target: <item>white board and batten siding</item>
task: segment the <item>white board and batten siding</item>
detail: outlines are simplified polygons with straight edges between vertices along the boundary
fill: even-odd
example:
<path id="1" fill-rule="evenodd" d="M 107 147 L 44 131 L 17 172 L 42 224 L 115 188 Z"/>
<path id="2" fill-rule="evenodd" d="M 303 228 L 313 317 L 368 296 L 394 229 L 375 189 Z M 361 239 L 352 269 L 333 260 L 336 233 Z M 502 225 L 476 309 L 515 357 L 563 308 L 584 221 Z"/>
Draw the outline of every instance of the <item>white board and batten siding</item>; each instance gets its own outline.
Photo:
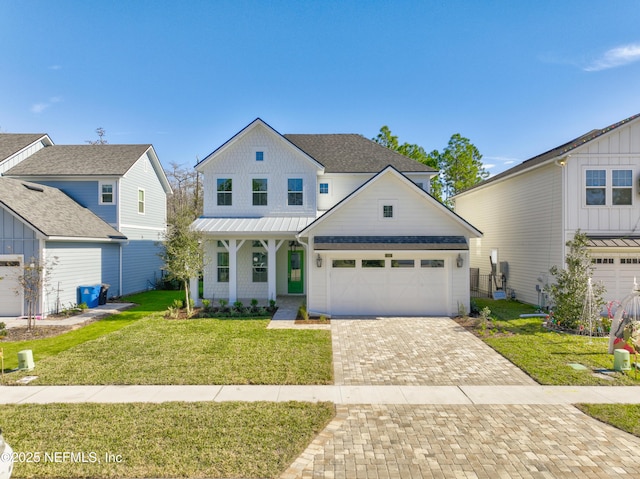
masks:
<path id="1" fill-rule="evenodd" d="M 640 122 L 636 121 L 620 127 L 572 152 L 567 165 L 566 201 L 567 207 L 565 238 L 569 240 L 577 229 L 594 236 L 614 236 L 640 235 Z M 631 291 L 635 277 L 640 278 L 640 250 L 636 248 L 594 248 L 591 252 L 594 261 L 594 280 L 603 282 L 607 290 L 605 297 L 607 301 L 620 301 Z M 586 205 L 586 170 L 602 170 L 606 172 L 605 205 Z M 612 172 L 616 170 L 631 170 L 632 182 L 631 186 L 632 205 L 612 205 Z"/>
<path id="2" fill-rule="evenodd" d="M 204 199 L 204 216 L 218 217 L 277 216 L 316 216 L 316 177 L 319 167 L 284 139 L 263 125 L 257 125 L 243 135 L 242 141 L 233 142 L 219 152 L 207 163 L 202 166 Z M 303 206 L 288 206 L 287 201 L 288 178 L 301 178 L 303 182 Z M 217 206 L 217 179 L 232 179 L 232 206 Z M 267 179 L 267 206 L 253 205 L 252 179 Z M 259 151 L 263 153 L 263 161 L 257 161 L 255 154 Z"/>
<path id="3" fill-rule="evenodd" d="M 459 307 L 469 308 L 469 275 L 467 250 L 451 251 L 395 250 L 391 244 L 388 250 L 363 251 L 359 250 L 346 251 L 316 250 L 309 262 L 309 282 L 308 309 L 313 312 L 343 315 L 347 314 L 410 315 L 428 316 L 457 314 Z M 389 171 L 384 177 L 376 178 L 375 185 L 367 185 L 341 206 L 309 230 L 310 237 L 319 236 L 462 236 L 469 238 L 470 230 L 454 219 L 450 213 L 418 190 Z M 334 260 L 354 260 L 355 267 L 342 268 L 334 267 Z M 364 268 L 361 260 L 380 260 L 383 268 Z M 394 218 L 382 218 L 383 205 L 393 205 Z M 440 267 L 423 267 L 422 259 L 439 261 Z M 459 253 L 465 265 L 459 268 L 455 263 Z M 317 254 L 322 258 L 322 265 L 319 269 L 315 263 Z M 402 261 L 406 267 L 393 267 L 396 261 Z"/>
<path id="4" fill-rule="evenodd" d="M 497 181 L 456 197 L 454 210 L 484 233 L 483 237 L 470 240 L 470 267 L 479 269 L 481 274 L 490 274 L 490 257 L 493 250 L 497 250 L 498 262 L 506 261 L 508 265 L 508 286 L 515 290 L 517 299 L 534 304 L 538 303 L 537 284 L 542 287 L 552 265 L 562 265 L 564 237 L 562 203 L 562 169 L 554 163 L 511 178 L 507 181 Z"/>

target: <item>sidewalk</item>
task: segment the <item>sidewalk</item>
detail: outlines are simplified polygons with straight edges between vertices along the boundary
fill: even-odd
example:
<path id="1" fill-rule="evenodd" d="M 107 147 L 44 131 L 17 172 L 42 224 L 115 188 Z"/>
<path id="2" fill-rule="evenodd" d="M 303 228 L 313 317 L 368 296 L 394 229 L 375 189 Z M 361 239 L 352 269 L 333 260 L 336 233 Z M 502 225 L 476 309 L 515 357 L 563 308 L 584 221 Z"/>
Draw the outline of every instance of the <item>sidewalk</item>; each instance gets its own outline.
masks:
<path id="1" fill-rule="evenodd" d="M 36 319 L 35 326 L 70 326 L 80 324 L 97 319 L 101 317 L 108 316 L 119 313 L 120 311 L 134 306 L 134 303 L 108 303 L 88 310 L 83 313 L 65 318 L 47 319 Z M 27 326 L 27 317 L 20 317 L 18 318 L 0 318 L 0 321 L 5 323 L 7 329 Z"/>
<path id="2" fill-rule="evenodd" d="M 252 385 L 184 385 L 180 386 L 160 385 L 142 385 L 58 386 L 0 386 L 0 404 L 55 403 L 80 403 L 84 402 L 107 403 L 146 402 L 157 403 L 175 401 L 197 402 L 202 401 L 224 402 L 229 401 L 263 401 L 284 402 L 289 401 L 332 402 L 338 405 L 369 404 L 424 405 L 553 405 L 583 403 L 640 403 L 640 386 L 609 387 L 605 386 L 541 386 L 537 385 L 475 386 L 414 386 L 318 385 L 300 386 Z"/>

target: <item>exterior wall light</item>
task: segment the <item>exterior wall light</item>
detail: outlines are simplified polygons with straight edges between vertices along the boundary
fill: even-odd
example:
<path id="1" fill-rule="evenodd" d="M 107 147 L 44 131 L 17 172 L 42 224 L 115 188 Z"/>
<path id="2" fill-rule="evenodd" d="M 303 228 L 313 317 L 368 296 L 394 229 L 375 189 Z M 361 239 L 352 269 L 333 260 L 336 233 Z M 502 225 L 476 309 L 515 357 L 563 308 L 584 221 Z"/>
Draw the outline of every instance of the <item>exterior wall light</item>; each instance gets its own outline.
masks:
<path id="1" fill-rule="evenodd" d="M 318 253 L 316 259 L 316 264 L 318 268 L 321 268 L 322 266 L 322 258 Z"/>
<path id="2" fill-rule="evenodd" d="M 460 268 L 463 266 L 464 262 L 463 258 L 460 253 L 457 257 L 456 260 L 456 265 L 459 269 Z"/>

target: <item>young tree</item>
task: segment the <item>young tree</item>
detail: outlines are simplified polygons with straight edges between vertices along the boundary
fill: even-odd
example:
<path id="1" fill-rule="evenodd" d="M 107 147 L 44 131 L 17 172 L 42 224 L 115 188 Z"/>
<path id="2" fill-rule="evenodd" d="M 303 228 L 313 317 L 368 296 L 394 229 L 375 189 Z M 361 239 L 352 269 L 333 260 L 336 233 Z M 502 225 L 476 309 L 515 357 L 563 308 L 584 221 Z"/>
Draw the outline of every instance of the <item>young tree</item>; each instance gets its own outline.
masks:
<path id="1" fill-rule="evenodd" d="M 43 290 L 49 285 L 49 281 L 52 268 L 57 262 L 57 257 L 54 257 L 48 264 L 35 257 L 31 257 L 29 261 L 24 265 L 22 274 L 18 278 L 19 290 L 15 290 L 18 295 L 22 290 L 24 299 L 27 306 L 27 331 L 31 331 L 35 325 L 35 318 L 39 308 Z"/>
<path id="2" fill-rule="evenodd" d="M 482 156 L 477 148 L 466 138 L 457 133 L 451 136 L 447 146 L 442 153 L 432 152 L 437 155 L 437 162 L 440 173 L 440 178 L 444 203 L 448 206 L 452 207 L 451 197 L 463 190 L 472 186 L 480 182 L 489 176 L 489 172 L 485 170 L 481 160 Z"/>
<path id="3" fill-rule="evenodd" d="M 163 268 L 166 272 L 169 280 L 175 279 L 183 284 L 185 292 L 185 307 L 187 310 L 187 314 L 191 314 L 191 309 L 189 289 L 189 282 L 191 278 L 198 275 L 204 263 L 204 256 L 201 243 L 202 236 L 200 232 L 194 231 L 190 227 L 193 218 L 188 215 L 181 215 L 174 218 L 168 229 L 165 239 L 164 250 L 161 254 L 165 264 Z"/>
<path id="4" fill-rule="evenodd" d="M 562 269 L 555 265 L 549 271 L 555 279 L 555 283 L 551 284 L 546 288 L 554 305 L 554 316 L 559 325 L 569 329 L 576 329 L 582 318 L 589 280 L 593 273 L 591 257 L 587 248 L 588 237 L 578 229 L 573 238 L 565 244 L 569 248 L 565 260 L 566 267 Z M 604 285 L 592 283 L 593 303 L 599 310 L 605 303 L 603 298 L 605 290 Z"/>

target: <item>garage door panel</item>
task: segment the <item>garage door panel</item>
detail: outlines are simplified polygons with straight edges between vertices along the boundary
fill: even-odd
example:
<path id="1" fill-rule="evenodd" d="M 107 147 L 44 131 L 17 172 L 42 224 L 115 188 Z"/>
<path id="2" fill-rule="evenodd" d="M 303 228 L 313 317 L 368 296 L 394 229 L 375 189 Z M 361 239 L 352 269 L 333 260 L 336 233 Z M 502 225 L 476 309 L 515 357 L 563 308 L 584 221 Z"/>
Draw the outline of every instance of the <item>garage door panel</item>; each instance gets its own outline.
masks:
<path id="1" fill-rule="evenodd" d="M 335 315 L 446 315 L 448 302 L 448 285 L 446 268 L 420 268 L 420 260 L 416 260 L 414 268 L 392 268 L 387 260 L 385 268 L 362 268 L 360 260 L 356 268 L 330 268 L 330 293 L 331 313 Z"/>

